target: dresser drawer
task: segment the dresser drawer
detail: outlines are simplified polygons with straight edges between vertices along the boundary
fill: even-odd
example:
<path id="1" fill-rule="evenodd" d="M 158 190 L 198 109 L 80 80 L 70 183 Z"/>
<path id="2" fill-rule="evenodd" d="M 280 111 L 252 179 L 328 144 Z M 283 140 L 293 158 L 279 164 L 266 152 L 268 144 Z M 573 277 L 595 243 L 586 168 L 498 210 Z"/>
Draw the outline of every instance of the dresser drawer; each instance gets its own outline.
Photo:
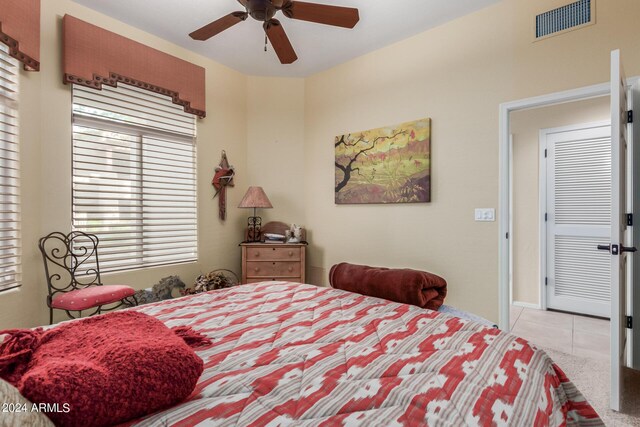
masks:
<path id="1" fill-rule="evenodd" d="M 303 283 L 303 281 L 301 277 L 297 277 L 293 278 L 294 277 L 290 278 L 248 278 L 246 282 L 248 284 L 264 282 L 273 281 L 282 281 L 299 283 Z"/>
<path id="2" fill-rule="evenodd" d="M 297 247 L 249 247 L 246 249 L 247 253 L 247 261 L 284 261 L 286 260 L 299 261 L 301 257 L 301 248 Z"/>
<path id="3" fill-rule="evenodd" d="M 305 279 L 305 272 L 306 244 L 301 243 L 293 244 L 276 244 L 254 243 L 245 242 L 241 244 L 242 252 L 242 283 L 252 283 L 268 281 L 283 281 L 304 283 Z"/>
<path id="4" fill-rule="evenodd" d="M 271 262 L 257 261 L 247 261 L 246 266 L 247 278 L 266 277 L 271 278 L 280 277 L 282 278 L 287 277 L 301 277 L 301 266 L 299 261 L 275 261 Z"/>

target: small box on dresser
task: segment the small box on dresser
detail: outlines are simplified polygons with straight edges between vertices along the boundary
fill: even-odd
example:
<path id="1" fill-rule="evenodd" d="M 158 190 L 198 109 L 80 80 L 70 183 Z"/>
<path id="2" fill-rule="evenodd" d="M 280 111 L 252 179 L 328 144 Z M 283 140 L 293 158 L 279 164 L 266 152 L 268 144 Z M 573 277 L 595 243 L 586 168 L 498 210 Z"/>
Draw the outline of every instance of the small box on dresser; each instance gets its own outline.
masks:
<path id="1" fill-rule="evenodd" d="M 305 283 L 305 267 L 306 243 L 262 243 L 258 242 L 252 243 L 245 242 L 240 244 L 242 251 L 242 284 L 255 283 L 265 281 L 285 281 Z"/>

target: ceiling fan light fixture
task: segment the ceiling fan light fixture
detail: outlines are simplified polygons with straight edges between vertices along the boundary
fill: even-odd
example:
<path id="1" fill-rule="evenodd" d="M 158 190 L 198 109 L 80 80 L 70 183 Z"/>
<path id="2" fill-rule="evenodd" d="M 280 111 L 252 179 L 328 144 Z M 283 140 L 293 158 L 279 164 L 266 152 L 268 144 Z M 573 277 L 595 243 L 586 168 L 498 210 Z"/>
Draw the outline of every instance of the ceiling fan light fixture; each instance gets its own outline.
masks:
<path id="1" fill-rule="evenodd" d="M 248 12 L 251 17 L 258 21 L 264 22 L 269 20 L 273 18 L 278 11 L 278 8 L 269 0 L 246 0 L 246 7 Z"/>
<path id="2" fill-rule="evenodd" d="M 204 41 L 245 20 L 250 16 L 257 21 L 264 22 L 263 27 L 268 38 L 282 64 L 290 64 L 295 62 L 298 58 L 280 22 L 274 17 L 280 9 L 287 18 L 346 28 L 353 28 L 359 20 L 359 11 L 355 8 L 344 7 L 289 0 L 237 0 L 245 8 L 245 12 L 234 12 L 224 17 L 210 23 L 189 34 L 195 40 Z"/>

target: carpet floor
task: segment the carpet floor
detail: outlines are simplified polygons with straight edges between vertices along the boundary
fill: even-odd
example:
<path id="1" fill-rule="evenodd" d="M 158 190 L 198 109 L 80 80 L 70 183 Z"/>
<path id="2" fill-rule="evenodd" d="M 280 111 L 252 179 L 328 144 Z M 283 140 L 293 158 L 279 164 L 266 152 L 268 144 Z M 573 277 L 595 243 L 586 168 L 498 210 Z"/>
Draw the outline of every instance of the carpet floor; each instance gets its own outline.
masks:
<path id="1" fill-rule="evenodd" d="M 568 354 L 558 351 L 545 348 L 545 350 L 582 393 L 596 411 L 607 426 L 614 427 L 640 426 L 640 371 L 625 370 L 626 376 L 623 407 L 620 413 L 613 411 L 609 408 L 609 389 L 610 367 L 608 361 L 590 359 Z"/>

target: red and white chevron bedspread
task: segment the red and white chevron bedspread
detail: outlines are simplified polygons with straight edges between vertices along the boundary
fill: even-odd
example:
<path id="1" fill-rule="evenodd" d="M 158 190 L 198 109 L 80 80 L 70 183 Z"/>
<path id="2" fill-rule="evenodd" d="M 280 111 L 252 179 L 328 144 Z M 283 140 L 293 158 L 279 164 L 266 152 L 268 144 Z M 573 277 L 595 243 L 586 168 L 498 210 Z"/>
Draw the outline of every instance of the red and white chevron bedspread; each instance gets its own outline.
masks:
<path id="1" fill-rule="evenodd" d="M 169 326 L 190 325 L 212 338 L 213 345 L 196 352 L 205 361 L 205 370 L 192 396 L 180 405 L 132 423 L 141 426 L 265 426 L 293 425 L 298 426 L 423 426 L 526 426 L 603 425 L 594 410 L 545 353 L 531 346 L 523 339 L 471 322 L 432 311 L 333 289 L 279 282 L 237 287 L 141 307 L 140 311 L 157 317 Z"/>

